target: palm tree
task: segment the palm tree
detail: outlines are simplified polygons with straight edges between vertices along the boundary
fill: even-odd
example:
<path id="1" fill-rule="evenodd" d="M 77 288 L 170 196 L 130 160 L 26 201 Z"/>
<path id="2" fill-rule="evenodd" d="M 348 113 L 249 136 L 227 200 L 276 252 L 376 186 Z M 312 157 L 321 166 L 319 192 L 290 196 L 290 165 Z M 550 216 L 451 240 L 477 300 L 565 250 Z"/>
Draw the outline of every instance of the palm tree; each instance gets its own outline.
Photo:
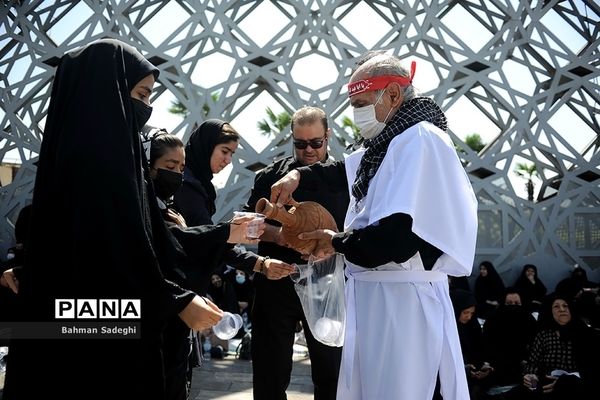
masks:
<path id="1" fill-rule="evenodd" d="M 184 117 L 188 114 L 189 114 L 189 110 L 187 108 L 180 100 L 177 99 L 171 102 L 171 106 L 168 108 L 168 112 L 177 115 Z"/>
<path id="2" fill-rule="evenodd" d="M 270 107 L 266 108 L 267 117 L 269 121 L 266 119 L 257 122 L 257 126 L 263 135 L 268 135 L 272 133 L 276 136 L 285 130 L 291 123 L 291 117 L 290 113 L 284 110 L 278 114 L 275 114 Z"/>
<path id="3" fill-rule="evenodd" d="M 478 133 L 472 133 L 474 134 L 467 135 L 465 138 L 465 144 L 474 151 L 478 153 L 488 144 L 484 143 L 481 137 Z"/>
<path id="4" fill-rule="evenodd" d="M 516 167 L 515 167 L 514 171 L 516 175 L 523 178 L 528 180 L 525 184 L 528 196 L 528 201 L 533 201 L 534 197 L 534 184 L 531 177 L 538 175 L 536 165 L 532 163 L 533 164 L 521 163 L 517 163 Z"/>
<path id="5" fill-rule="evenodd" d="M 181 116 L 185 118 L 189 113 L 189 111 L 185 104 L 178 99 L 177 99 L 173 101 L 172 100 L 171 105 L 168 109 L 170 113 Z M 220 95 L 220 91 L 216 91 L 211 93 L 211 101 L 213 105 L 219 100 Z M 205 117 L 209 115 L 210 111 L 210 104 L 207 102 L 205 102 L 202 107 L 203 113 Z"/>
<path id="6" fill-rule="evenodd" d="M 478 133 L 473 133 L 465 137 L 464 142 L 470 149 L 478 153 L 488 144 L 484 143 L 481 137 Z M 460 145 L 454 144 L 455 149 L 459 155 L 463 154 L 463 155 L 467 153 L 467 151 L 463 149 Z M 464 167 L 469 163 L 465 160 L 462 161 Z"/>

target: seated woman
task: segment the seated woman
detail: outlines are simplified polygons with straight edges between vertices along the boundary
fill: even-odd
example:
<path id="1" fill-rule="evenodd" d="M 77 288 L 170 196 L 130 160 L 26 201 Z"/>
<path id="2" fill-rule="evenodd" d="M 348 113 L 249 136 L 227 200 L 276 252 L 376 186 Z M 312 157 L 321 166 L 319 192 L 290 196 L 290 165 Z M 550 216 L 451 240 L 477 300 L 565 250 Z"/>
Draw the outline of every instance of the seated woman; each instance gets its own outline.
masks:
<path id="1" fill-rule="evenodd" d="M 476 279 L 474 289 L 474 294 L 477 301 L 477 318 L 487 319 L 494 313 L 495 313 L 503 299 L 505 290 L 505 286 L 500 276 L 493 265 L 490 261 L 482 261 L 479 267 L 479 275 Z"/>
<path id="2" fill-rule="evenodd" d="M 536 266 L 531 264 L 525 264 L 519 277 L 515 282 L 514 286 L 519 291 L 524 307 L 531 312 L 538 312 L 547 291 L 546 287 L 540 279 L 538 275 L 538 270 Z"/>
<path id="3" fill-rule="evenodd" d="M 483 358 L 483 347 L 482 330 L 480 324 L 474 316 L 476 309 L 476 299 L 470 291 L 456 289 L 449 293 L 455 313 L 458 331 L 471 399 L 474 400 L 482 399 L 484 394 L 485 388 L 489 386 L 489 376 L 493 371 L 493 367 Z"/>
<path id="4" fill-rule="evenodd" d="M 598 389 L 595 380 L 600 376 L 598 362 L 599 348 L 597 335 L 577 318 L 569 303 L 562 295 L 555 294 L 548 297 L 543 305 L 539 320 L 540 330 L 534 339 L 529 351 L 528 359 L 524 369 L 523 385 L 513 393 L 515 398 L 570 399 L 585 399 L 598 398 Z"/>

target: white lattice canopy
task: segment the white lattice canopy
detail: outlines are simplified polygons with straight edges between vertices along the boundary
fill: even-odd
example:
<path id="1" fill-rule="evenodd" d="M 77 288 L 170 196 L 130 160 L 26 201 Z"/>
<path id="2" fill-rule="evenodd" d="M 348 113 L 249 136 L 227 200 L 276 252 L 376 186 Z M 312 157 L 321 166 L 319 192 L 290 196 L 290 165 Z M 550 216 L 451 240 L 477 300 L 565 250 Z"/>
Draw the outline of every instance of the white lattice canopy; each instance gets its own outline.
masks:
<path id="1" fill-rule="evenodd" d="M 153 98 L 155 111 L 149 123 L 166 128 L 186 140 L 193 127 L 209 116 L 228 120 L 243 136 L 234 164 L 216 180 L 220 187 L 215 222 L 227 218 L 246 201 L 256 172 L 275 157 L 291 152 L 287 131 L 268 135 L 260 134 L 256 122 L 265 118 L 265 108 L 291 112 L 308 103 L 325 109 L 337 140 L 330 141 L 330 154 L 339 158 L 352 138 L 341 122 L 342 116 L 351 116 L 345 85 L 359 55 L 370 49 L 381 49 L 418 64 L 415 85 L 442 105 L 449 118 L 451 134 L 480 202 L 477 262 L 487 259 L 495 264 L 508 282 L 525 263 L 535 263 L 549 282 L 562 278 L 575 262 L 587 269 L 592 279 L 600 280 L 600 167 L 599 80 L 600 6 L 594 0 L 352 1 L 343 0 L 201 1 L 130 1 L 6 1 L 0 10 L 0 160 L 20 167 L 11 183 L 0 188 L 0 245 L 4 250 L 14 244 L 13 225 L 18 212 L 31 198 L 36 169 L 35 162 L 43 135 L 53 73 L 62 54 L 94 39 L 109 36 L 133 44 L 162 70 Z M 486 145 L 479 151 L 472 150 L 464 140 L 476 132 Z M 172 102 L 179 102 L 187 112 L 178 116 L 166 112 Z M 520 163 L 529 166 L 530 175 L 520 179 L 515 173 Z M 524 189 L 531 177 L 532 194 Z"/>

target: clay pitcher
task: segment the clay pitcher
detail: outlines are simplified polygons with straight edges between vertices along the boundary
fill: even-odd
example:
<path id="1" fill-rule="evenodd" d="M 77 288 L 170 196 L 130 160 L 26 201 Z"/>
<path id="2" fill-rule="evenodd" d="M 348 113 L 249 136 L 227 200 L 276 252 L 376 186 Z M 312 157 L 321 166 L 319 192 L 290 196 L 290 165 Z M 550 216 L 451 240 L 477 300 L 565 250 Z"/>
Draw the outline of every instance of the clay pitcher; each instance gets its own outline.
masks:
<path id="1" fill-rule="evenodd" d="M 293 207 L 287 211 L 285 208 L 279 208 L 270 202 L 265 198 L 260 198 L 255 207 L 256 212 L 263 214 L 268 219 L 276 220 L 282 224 L 282 234 L 284 239 L 290 247 L 302 254 L 312 254 L 317 245 L 317 240 L 302 240 L 297 238 L 300 233 L 309 232 L 319 229 L 329 229 L 337 232 L 337 225 L 332 215 L 322 206 L 318 203 L 310 201 L 298 202 L 292 201 Z"/>

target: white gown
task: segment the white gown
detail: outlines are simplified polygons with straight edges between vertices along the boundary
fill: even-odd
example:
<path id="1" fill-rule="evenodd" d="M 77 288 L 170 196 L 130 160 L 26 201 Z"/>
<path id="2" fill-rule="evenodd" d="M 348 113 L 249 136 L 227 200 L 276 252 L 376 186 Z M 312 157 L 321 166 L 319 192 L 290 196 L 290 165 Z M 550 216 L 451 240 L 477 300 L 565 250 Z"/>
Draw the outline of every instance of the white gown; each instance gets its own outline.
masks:
<path id="1" fill-rule="evenodd" d="M 367 195 L 358 206 L 352 196 L 345 222 L 345 229 L 363 228 L 395 213 L 410 214 L 413 219 L 413 232 L 445 253 L 435 263 L 432 271 L 425 271 L 419 253 L 403 264 L 389 263 L 370 270 L 348 262 L 345 274 L 349 277 L 346 287 L 346 333 L 337 396 L 338 400 L 431 400 L 439 370 L 442 394 L 445 400 L 469 400 L 469 396 L 454 313 L 448 293 L 447 274 L 461 276 L 470 274 L 474 257 L 477 228 L 477 202 L 470 184 L 448 135 L 430 123 L 421 122 L 394 138 L 377 173 L 370 182 Z M 364 149 L 360 149 L 346 157 L 346 170 L 349 184 L 353 183 Z"/>

